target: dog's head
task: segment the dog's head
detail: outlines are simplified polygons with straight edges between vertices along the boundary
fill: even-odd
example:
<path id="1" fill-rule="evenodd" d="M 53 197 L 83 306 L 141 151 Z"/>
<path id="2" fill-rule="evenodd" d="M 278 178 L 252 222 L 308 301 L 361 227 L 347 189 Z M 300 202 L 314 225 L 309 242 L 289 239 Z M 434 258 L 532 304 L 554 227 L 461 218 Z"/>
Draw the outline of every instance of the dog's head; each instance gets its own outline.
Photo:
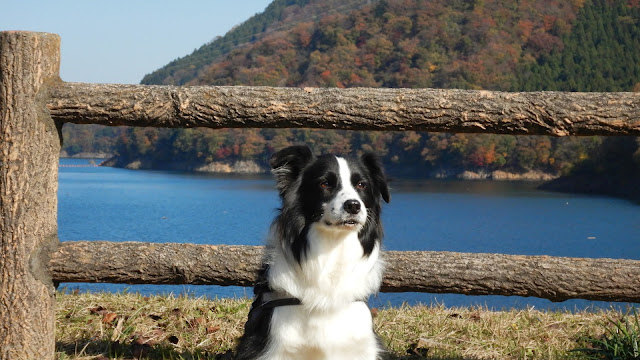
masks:
<path id="1" fill-rule="evenodd" d="M 390 196 L 386 178 L 376 156 L 367 152 L 358 159 L 347 159 L 331 155 L 314 156 L 307 146 L 292 146 L 279 151 L 271 157 L 270 164 L 276 177 L 278 189 L 283 203 L 282 214 L 287 220 L 288 225 L 298 236 L 313 223 L 323 230 L 336 232 L 353 231 L 358 232 L 366 252 L 367 248 L 372 248 L 374 240 L 364 238 L 374 236 L 381 237 L 380 212 L 380 198 L 389 203 Z"/>

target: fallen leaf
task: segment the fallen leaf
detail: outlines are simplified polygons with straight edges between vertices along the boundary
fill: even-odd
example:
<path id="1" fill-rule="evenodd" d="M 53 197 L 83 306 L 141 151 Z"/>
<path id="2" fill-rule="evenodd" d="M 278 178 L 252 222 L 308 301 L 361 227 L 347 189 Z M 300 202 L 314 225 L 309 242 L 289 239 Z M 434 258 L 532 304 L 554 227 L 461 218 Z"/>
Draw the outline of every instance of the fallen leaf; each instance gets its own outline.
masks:
<path id="1" fill-rule="evenodd" d="M 210 334 L 218 331 L 219 329 L 220 331 L 220 326 L 216 326 L 218 325 L 214 326 L 207 327 L 207 334 Z"/>
<path id="2" fill-rule="evenodd" d="M 416 343 L 413 343 L 407 353 L 420 356 L 426 358 L 428 353 L 432 348 L 445 349 L 450 349 L 452 346 L 445 343 L 442 343 L 428 338 L 420 337 Z"/>
<path id="3" fill-rule="evenodd" d="M 146 345 L 153 346 L 158 344 L 160 339 L 156 336 L 152 336 L 150 337 L 142 335 L 137 335 L 134 341 L 134 344 L 142 345 Z"/>
<path id="4" fill-rule="evenodd" d="M 116 319 L 118 315 L 116 313 L 112 312 L 108 312 L 103 315 L 102 322 L 107 324 L 111 323 Z"/>
<path id="5" fill-rule="evenodd" d="M 470 317 L 471 320 L 476 321 L 476 322 L 481 320 L 481 316 L 479 312 L 475 312 L 471 314 Z"/>
<path id="6" fill-rule="evenodd" d="M 206 322 L 206 320 L 202 317 L 197 317 L 199 318 L 192 319 L 189 323 L 190 326 L 195 328 L 196 327 L 204 325 Z"/>
<path id="7" fill-rule="evenodd" d="M 108 312 L 105 308 L 101 306 L 96 306 L 98 307 L 89 308 L 90 313 L 93 314 L 97 314 L 102 315 L 107 312 Z"/>

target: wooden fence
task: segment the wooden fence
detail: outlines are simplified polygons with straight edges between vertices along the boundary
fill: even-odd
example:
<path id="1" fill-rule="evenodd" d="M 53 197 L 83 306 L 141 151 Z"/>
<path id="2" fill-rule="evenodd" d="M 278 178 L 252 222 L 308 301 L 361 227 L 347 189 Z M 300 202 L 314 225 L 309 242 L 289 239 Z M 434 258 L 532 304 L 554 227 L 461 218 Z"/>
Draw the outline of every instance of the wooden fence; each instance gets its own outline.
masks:
<path id="1" fill-rule="evenodd" d="M 57 236 L 57 179 L 62 126 L 64 122 L 131 126 L 228 128 L 233 127 L 293 127 L 382 130 L 407 130 L 567 136 L 592 135 L 640 135 L 640 93 L 572 93 L 550 92 L 514 93 L 483 91 L 417 89 L 342 89 L 247 87 L 185 87 L 64 83 L 59 79 L 60 39 L 56 34 L 0 31 L 0 359 L 45 359 L 54 357 L 54 283 L 79 281 L 120 283 L 250 285 L 259 263 L 261 247 L 128 242 L 122 243 L 77 241 L 60 243 Z M 574 298 L 613 301 L 640 302 L 640 261 L 440 252 L 387 252 L 388 269 L 384 278 L 382 291 L 412 291 L 533 296 L 559 301 Z"/>

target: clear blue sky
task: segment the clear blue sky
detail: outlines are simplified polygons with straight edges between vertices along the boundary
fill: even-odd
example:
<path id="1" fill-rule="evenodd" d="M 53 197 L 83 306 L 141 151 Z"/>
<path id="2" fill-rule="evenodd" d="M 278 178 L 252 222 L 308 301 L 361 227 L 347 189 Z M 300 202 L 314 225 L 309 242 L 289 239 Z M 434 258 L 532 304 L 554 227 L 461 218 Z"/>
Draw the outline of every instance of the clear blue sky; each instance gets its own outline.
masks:
<path id="1" fill-rule="evenodd" d="M 222 36 L 234 26 L 239 24 L 253 15 L 262 12 L 272 0 L 188 0 L 184 1 L 150 0 L 115 0 L 105 1 L 83 0 L 0 0 L 0 30 L 23 30 L 55 33 L 61 36 L 61 78 L 67 82 L 121 83 L 138 84 L 144 75 L 157 69 L 177 58 L 186 55 L 217 36 Z"/>

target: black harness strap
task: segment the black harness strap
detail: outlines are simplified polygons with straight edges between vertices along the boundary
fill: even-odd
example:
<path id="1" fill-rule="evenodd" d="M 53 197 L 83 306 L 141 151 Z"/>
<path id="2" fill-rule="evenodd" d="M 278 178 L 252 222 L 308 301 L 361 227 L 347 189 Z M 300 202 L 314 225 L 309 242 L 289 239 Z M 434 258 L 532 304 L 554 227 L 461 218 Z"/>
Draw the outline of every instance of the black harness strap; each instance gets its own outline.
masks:
<path id="1" fill-rule="evenodd" d="M 286 306 L 301 305 L 301 300 L 297 298 L 290 297 L 286 297 L 280 298 L 276 296 L 270 296 L 266 295 L 268 300 L 262 301 L 258 304 L 254 304 L 251 309 L 249 313 L 248 323 L 244 327 L 250 326 L 250 324 L 255 324 L 253 326 L 261 319 L 265 311 L 272 310 L 277 307 Z M 268 299 L 273 298 L 270 300 Z"/>
<path id="2" fill-rule="evenodd" d="M 277 307 L 284 306 L 301 305 L 301 300 L 297 298 L 282 298 L 280 299 L 276 299 L 264 302 L 258 306 L 262 309 L 272 309 Z"/>

